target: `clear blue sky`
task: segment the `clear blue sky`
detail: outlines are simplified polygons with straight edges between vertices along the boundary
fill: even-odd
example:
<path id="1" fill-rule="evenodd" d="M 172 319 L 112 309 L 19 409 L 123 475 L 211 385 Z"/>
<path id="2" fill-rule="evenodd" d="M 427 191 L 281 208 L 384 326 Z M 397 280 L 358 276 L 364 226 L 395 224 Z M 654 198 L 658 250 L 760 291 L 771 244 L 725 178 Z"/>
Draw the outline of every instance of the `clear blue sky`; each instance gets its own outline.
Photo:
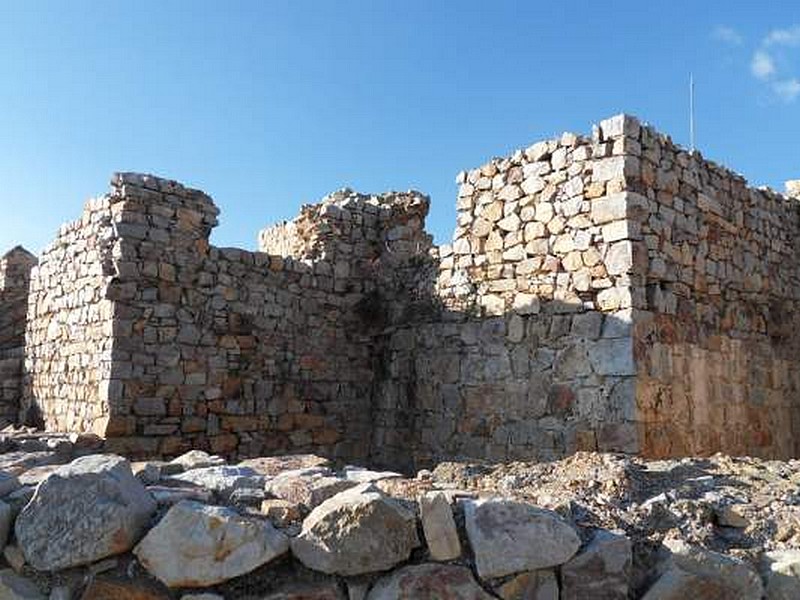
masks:
<path id="1" fill-rule="evenodd" d="M 36 252 L 52 239 L 60 223 L 78 217 L 85 198 L 105 192 L 112 171 L 131 170 L 165 175 L 209 192 L 221 208 L 221 223 L 211 238 L 218 245 L 254 248 L 257 229 L 296 214 L 300 205 L 346 185 L 365 192 L 417 188 L 433 197 L 429 226 L 439 242 L 449 241 L 455 219 L 456 172 L 565 130 L 588 133 L 593 122 L 622 111 L 635 114 L 687 144 L 687 73 L 693 70 L 697 83 L 698 146 L 705 155 L 742 173 L 752 182 L 782 189 L 783 180 L 800 176 L 800 5 L 796 2 L 586 2 L 326 1 L 68 1 L 0 1 L 0 251 L 20 242 Z"/>

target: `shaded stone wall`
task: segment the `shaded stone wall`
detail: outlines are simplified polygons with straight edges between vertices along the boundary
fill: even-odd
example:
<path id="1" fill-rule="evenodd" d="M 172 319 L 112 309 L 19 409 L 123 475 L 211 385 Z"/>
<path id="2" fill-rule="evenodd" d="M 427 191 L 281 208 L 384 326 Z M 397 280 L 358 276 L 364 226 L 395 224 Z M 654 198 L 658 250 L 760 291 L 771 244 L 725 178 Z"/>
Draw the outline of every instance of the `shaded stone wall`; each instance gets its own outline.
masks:
<path id="1" fill-rule="evenodd" d="M 24 358 L 25 333 L 28 291 L 31 270 L 36 264 L 36 257 L 18 245 L 0 258 L 0 423 L 13 423 L 17 421 L 22 391 L 22 366 Z"/>
<path id="2" fill-rule="evenodd" d="M 637 401 L 642 428 L 642 451 L 649 456 L 670 456 L 722 452 L 787 458 L 798 454 L 800 439 L 800 379 L 797 372 L 800 278 L 798 268 L 800 228 L 799 201 L 764 189 L 750 189 L 743 177 L 675 146 L 669 138 L 649 128 L 641 128 L 637 135 L 629 135 L 626 152 L 632 167 L 628 186 L 647 198 L 643 208 L 632 221 L 637 239 L 636 281 L 646 290 L 634 320 L 638 382 Z"/>
<path id="3" fill-rule="evenodd" d="M 524 458 L 551 459 L 583 448 L 637 452 L 638 440 L 635 411 L 633 346 L 630 332 L 632 295 L 630 272 L 634 258 L 628 225 L 627 163 L 614 152 L 625 136 L 619 120 L 606 122 L 606 142 L 566 134 L 558 139 L 543 142 L 459 175 L 458 217 L 453 243 L 433 251 L 434 273 L 428 302 L 439 310 L 419 319 L 396 323 L 384 344 L 385 371 L 376 394 L 375 460 L 384 464 L 428 464 L 455 456 L 503 460 Z"/>

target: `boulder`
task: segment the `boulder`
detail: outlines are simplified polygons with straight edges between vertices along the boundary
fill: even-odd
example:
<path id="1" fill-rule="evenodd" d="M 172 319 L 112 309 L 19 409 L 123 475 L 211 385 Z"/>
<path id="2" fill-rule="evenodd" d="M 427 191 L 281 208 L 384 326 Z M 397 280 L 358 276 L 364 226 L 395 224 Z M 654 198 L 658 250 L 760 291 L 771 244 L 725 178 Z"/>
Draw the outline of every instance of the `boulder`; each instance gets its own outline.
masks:
<path id="1" fill-rule="evenodd" d="M 591 598 L 599 600 L 626 600 L 628 596 L 628 588 L 631 574 L 632 560 L 632 543 L 627 537 L 607 531 L 599 530 L 585 549 L 561 567 L 562 590 L 561 591 L 561 600 L 580 600 L 584 598 Z"/>
<path id="2" fill-rule="evenodd" d="M 302 514 L 300 506 L 296 504 L 282 499 L 274 498 L 262 500 L 260 512 L 270 520 L 275 525 L 282 528 L 286 527 L 301 520 Z"/>
<path id="3" fill-rule="evenodd" d="M 643 600 L 683 600 L 688 597 L 700 600 L 723 598 L 727 600 L 761 600 L 763 593 L 763 587 L 761 579 L 754 569 L 739 559 L 707 550 L 698 546 L 692 546 L 681 540 L 668 540 L 663 543 L 671 552 L 670 558 L 662 568 L 664 572 L 643 597 Z"/>
<path id="4" fill-rule="evenodd" d="M 549 569 L 526 572 L 515 576 L 495 590 L 498 596 L 503 600 L 559 600 L 559 584 L 554 570 Z"/>
<path id="5" fill-rule="evenodd" d="M 12 569 L 4 569 L 0 571 L 0 597 L 4 600 L 46 600 L 46 597 L 31 580 L 16 574 Z"/>
<path id="6" fill-rule="evenodd" d="M 17 476 L 11 473 L 0 471 L 0 497 L 3 497 L 13 492 L 22 486 Z"/>
<path id="7" fill-rule="evenodd" d="M 315 508 L 305 520 L 300 534 L 292 540 L 292 552 L 308 568 L 329 574 L 354 575 L 386 570 L 407 559 L 419 542 L 416 531 L 416 518 L 413 513 L 369 484 L 363 484 L 333 496 Z"/>
<path id="8" fill-rule="evenodd" d="M 293 583 L 286 585 L 264 597 L 263 600 L 345 600 L 345 596 L 339 587 L 336 583 Z"/>
<path id="9" fill-rule="evenodd" d="M 128 551 L 137 542 L 156 507 L 155 502 L 142 485 L 133 475 L 128 461 L 116 455 L 93 455 L 79 458 L 55 472 L 38 486 L 31 500 L 20 512 L 15 525 L 16 538 L 29 564 L 38 570 L 51 571 L 91 563 L 106 557 Z"/>
<path id="10" fill-rule="evenodd" d="M 367 600 L 415 600 L 441 598 L 449 600 L 491 600 L 492 597 L 479 586 L 468 568 L 460 566 L 430 563 L 403 567 L 378 580 L 367 596 Z"/>
<path id="11" fill-rule="evenodd" d="M 554 512 L 512 500 L 499 498 L 464 500 L 465 517 L 467 533 L 474 552 L 478 575 L 483 578 L 499 577 L 520 572 L 547 568 L 565 563 L 576 553 L 582 543 L 571 525 Z"/>
<path id="12" fill-rule="evenodd" d="M 2 551 L 5 547 L 12 524 L 13 520 L 13 516 L 12 507 L 8 504 L 0 500 L 0 551 Z"/>
<path id="13" fill-rule="evenodd" d="M 765 600 L 790 600 L 800 598 L 800 550 L 787 550 L 767 552 L 764 557 L 765 567 L 764 571 L 765 591 Z"/>
<path id="14" fill-rule="evenodd" d="M 169 587 L 204 587 L 216 584 L 249 572 L 283 554 L 289 549 L 288 538 L 266 521 L 245 518 L 230 508 L 206 505 L 186 499 L 171 507 L 159 524 L 151 530 L 134 549 L 134 553 L 145 568 L 154 576 Z"/>
<path id="15" fill-rule="evenodd" d="M 422 496 L 418 499 L 421 520 L 426 541 L 432 559 L 438 561 L 448 561 L 458 558 L 461 554 L 461 546 L 450 503 L 445 495 L 440 492 L 434 492 Z"/>

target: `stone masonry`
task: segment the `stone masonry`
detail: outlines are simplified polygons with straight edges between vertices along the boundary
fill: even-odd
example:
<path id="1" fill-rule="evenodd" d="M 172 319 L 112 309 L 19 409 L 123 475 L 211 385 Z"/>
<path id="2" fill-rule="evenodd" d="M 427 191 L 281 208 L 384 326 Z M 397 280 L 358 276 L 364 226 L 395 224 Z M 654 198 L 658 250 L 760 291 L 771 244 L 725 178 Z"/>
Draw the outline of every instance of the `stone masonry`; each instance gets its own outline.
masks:
<path id="1" fill-rule="evenodd" d="M 22 384 L 28 290 L 31 269 L 36 265 L 36 257 L 18 245 L 0 258 L 0 423 L 11 424 L 17 421 Z"/>
<path id="2" fill-rule="evenodd" d="M 557 458 L 581 450 L 622 451 L 656 457 L 723 452 L 783 458 L 800 454 L 800 381 L 793 366 L 800 271 L 796 268 L 800 225 L 797 184 L 787 184 L 787 195 L 749 187 L 743 178 L 685 149 L 632 117 L 621 115 L 601 122 L 588 138 L 566 133 L 460 174 L 455 235 L 452 244 L 435 247 L 424 228 L 429 199 L 417 192 L 365 195 L 344 189 L 302 209 L 299 218 L 261 231 L 258 252 L 210 246 L 209 235 L 219 213 L 209 196 L 171 181 L 138 174 L 116 174 L 109 194 L 87 202 L 82 219 L 64 226 L 31 272 L 20 416 L 56 431 L 92 431 L 110 439 L 110 448 L 127 454 L 172 456 L 196 447 L 231 456 L 307 452 L 406 469 L 456 457 L 496 460 Z M 4 376 L 4 389 L 20 390 L 13 377 Z M 18 399 L 5 395 L 2 401 L 15 412 Z"/>

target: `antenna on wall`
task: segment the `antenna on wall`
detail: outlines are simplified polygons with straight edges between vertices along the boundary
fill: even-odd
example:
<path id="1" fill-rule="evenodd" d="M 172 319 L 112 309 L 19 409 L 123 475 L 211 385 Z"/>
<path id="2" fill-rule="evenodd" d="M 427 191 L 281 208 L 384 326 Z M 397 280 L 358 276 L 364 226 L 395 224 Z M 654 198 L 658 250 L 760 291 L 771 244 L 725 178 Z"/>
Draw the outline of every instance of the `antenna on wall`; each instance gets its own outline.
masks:
<path id="1" fill-rule="evenodd" d="M 692 155 L 695 151 L 695 129 L 694 106 L 694 93 L 695 89 L 693 75 L 694 74 L 690 73 L 689 82 L 689 116 L 690 138 L 690 148 Z"/>

